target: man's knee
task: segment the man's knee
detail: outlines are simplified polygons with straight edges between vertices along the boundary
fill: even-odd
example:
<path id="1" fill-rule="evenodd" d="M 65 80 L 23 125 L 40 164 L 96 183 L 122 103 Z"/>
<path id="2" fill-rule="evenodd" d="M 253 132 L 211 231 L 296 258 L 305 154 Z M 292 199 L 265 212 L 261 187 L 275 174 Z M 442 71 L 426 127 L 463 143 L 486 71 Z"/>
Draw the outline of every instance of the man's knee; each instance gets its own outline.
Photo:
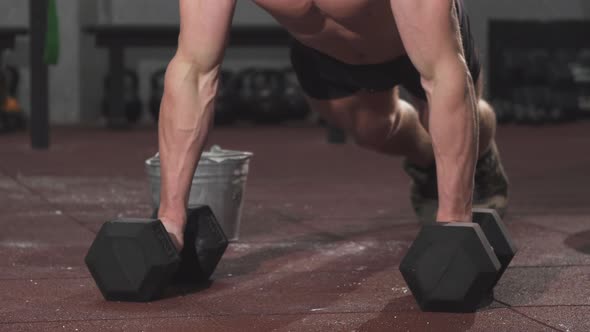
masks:
<path id="1" fill-rule="evenodd" d="M 391 146 L 391 141 L 394 137 L 398 127 L 400 118 L 399 117 L 400 110 L 398 106 L 394 107 L 390 107 L 389 112 L 378 112 L 367 110 L 361 110 L 356 113 L 354 126 L 351 133 L 358 145 L 368 148 L 379 150 L 386 146 Z"/>
<path id="2" fill-rule="evenodd" d="M 367 114 L 365 115 L 357 116 L 355 123 L 352 129 L 352 134 L 357 144 L 364 147 L 379 149 L 387 139 L 392 129 L 392 120 L 388 117 L 381 115 Z"/>

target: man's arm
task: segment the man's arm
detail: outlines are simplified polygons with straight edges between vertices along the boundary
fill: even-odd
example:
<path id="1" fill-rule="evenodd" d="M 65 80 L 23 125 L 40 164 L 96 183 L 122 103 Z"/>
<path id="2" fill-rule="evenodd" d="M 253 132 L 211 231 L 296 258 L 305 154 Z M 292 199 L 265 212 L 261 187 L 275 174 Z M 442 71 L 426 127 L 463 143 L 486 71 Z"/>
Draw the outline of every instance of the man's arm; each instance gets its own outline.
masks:
<path id="1" fill-rule="evenodd" d="M 214 101 L 217 90 L 219 68 L 222 61 L 227 36 L 235 7 L 235 0 L 180 0 L 180 16 L 181 20 L 178 50 L 168 66 L 165 77 L 165 85 L 159 120 L 159 150 L 161 161 L 161 188 L 159 216 L 169 232 L 181 242 L 186 217 L 185 213 L 191 182 L 211 124 L 214 108 Z"/>
<path id="2" fill-rule="evenodd" d="M 420 73 L 422 84 L 426 92 L 430 110 L 429 125 L 437 167 L 439 202 L 437 221 L 471 221 L 471 210 L 474 174 L 477 152 L 478 127 L 476 94 L 473 82 L 468 70 L 462 47 L 461 38 L 454 0 L 391 0 L 391 5 L 402 40 L 409 57 Z"/>

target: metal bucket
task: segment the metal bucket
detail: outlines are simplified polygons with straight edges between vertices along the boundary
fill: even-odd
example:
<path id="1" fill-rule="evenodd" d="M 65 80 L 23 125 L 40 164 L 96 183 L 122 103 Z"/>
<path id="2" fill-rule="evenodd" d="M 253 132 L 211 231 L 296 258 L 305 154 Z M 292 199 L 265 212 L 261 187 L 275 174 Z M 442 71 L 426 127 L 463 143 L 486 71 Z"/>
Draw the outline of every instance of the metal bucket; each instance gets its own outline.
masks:
<path id="1" fill-rule="evenodd" d="M 243 199 L 250 160 L 253 154 L 249 152 L 226 150 L 222 149 L 218 146 L 213 146 L 210 151 L 203 152 L 192 181 L 189 199 L 189 205 L 198 204 L 205 204 L 210 206 L 230 242 L 238 240 Z M 160 162 L 159 155 L 157 154 L 145 162 L 151 188 L 152 202 L 155 208 L 159 206 L 160 198 Z"/>

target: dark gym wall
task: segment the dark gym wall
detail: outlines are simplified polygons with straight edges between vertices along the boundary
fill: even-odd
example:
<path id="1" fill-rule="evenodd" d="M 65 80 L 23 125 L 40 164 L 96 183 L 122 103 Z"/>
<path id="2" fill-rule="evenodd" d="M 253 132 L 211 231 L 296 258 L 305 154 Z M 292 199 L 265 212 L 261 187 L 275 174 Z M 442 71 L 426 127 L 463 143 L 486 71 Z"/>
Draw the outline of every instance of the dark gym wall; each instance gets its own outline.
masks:
<path id="1" fill-rule="evenodd" d="M 28 21 L 27 14 L 28 5 L 27 1 L 19 0 L 4 0 L 0 2 L 0 26 L 15 26 L 13 25 L 22 26 Z"/>
<path id="2" fill-rule="evenodd" d="M 471 18 L 471 27 L 482 57 L 482 61 L 485 71 L 488 67 L 487 55 L 488 53 L 488 24 L 490 20 L 497 19 L 524 20 L 565 20 L 569 19 L 582 20 L 590 19 L 590 1 L 586 0 L 520 0 L 516 1 L 512 0 L 464 0 Z"/>
<path id="3" fill-rule="evenodd" d="M 61 28 L 62 47 L 61 52 L 62 57 L 59 65 L 51 69 L 51 122 L 68 124 L 81 122 L 94 123 L 99 119 L 99 104 L 102 97 L 102 78 L 106 71 L 106 51 L 94 47 L 93 39 L 80 31 L 81 26 L 94 23 L 109 24 L 178 24 L 178 0 L 58 0 Z M 493 18 L 546 20 L 557 19 L 590 19 L 590 1 L 586 0 L 464 0 L 472 17 L 472 28 L 482 55 L 484 66 L 487 62 L 487 22 Z M 232 68 L 261 64 L 275 66 L 287 65 L 286 49 L 234 49 L 227 52 L 224 66 Z M 148 98 L 147 78 L 152 71 L 165 65 L 175 50 L 150 49 L 129 51 L 128 65 L 139 70 L 143 85 L 141 95 L 144 100 Z M 30 109 L 29 102 L 28 38 L 24 37 L 19 40 L 16 50 L 4 55 L 5 62 L 20 66 L 22 76 L 20 98 L 26 110 Z M 28 26 L 28 0 L 0 0 L 0 26 Z M 273 19 L 254 5 L 248 0 L 238 0 L 238 6 L 234 20 L 234 25 L 246 25 L 275 24 Z"/>

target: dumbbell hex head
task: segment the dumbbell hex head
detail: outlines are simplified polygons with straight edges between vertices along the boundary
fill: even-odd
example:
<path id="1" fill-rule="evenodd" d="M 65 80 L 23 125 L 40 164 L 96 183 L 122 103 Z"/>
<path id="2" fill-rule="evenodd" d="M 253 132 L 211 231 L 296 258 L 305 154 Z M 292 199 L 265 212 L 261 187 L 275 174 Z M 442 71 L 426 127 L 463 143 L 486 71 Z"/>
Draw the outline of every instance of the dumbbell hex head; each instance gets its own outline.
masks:
<path id="1" fill-rule="evenodd" d="M 205 205 L 193 205 L 188 207 L 187 212 L 187 222 L 184 237 L 184 247 L 180 254 L 181 260 L 180 265 L 174 277 L 173 282 L 185 284 L 191 284 L 203 282 L 209 280 L 227 248 L 229 243 L 225 234 L 209 206 Z M 153 213 L 152 218 L 157 218 L 158 214 L 157 208 Z"/>
<path id="2" fill-rule="evenodd" d="M 400 264 L 400 271 L 422 311 L 463 312 L 473 312 L 495 282 L 500 265 L 480 227 L 474 223 L 446 223 L 448 224 L 424 225 Z"/>
<path id="3" fill-rule="evenodd" d="M 150 219 L 118 219 L 104 223 L 85 257 L 85 262 L 100 291 L 106 300 L 125 301 L 149 301 L 158 297 L 174 275 L 180 262 L 179 254 L 160 220 Z"/>
<path id="4" fill-rule="evenodd" d="M 494 286 L 500 278 L 517 252 L 517 249 L 514 243 L 500 217 L 496 211 L 492 209 L 480 208 L 473 208 L 473 222 L 478 224 L 481 228 L 485 236 L 491 245 L 501 265 L 501 268 Z"/>
<path id="5" fill-rule="evenodd" d="M 202 282 L 209 280 L 228 246 L 228 242 L 227 238 L 209 206 L 203 205 L 189 207 L 187 214 L 187 224 L 184 235 L 185 245 L 181 253 L 181 263 L 175 278 L 175 282 L 188 283 Z"/>

